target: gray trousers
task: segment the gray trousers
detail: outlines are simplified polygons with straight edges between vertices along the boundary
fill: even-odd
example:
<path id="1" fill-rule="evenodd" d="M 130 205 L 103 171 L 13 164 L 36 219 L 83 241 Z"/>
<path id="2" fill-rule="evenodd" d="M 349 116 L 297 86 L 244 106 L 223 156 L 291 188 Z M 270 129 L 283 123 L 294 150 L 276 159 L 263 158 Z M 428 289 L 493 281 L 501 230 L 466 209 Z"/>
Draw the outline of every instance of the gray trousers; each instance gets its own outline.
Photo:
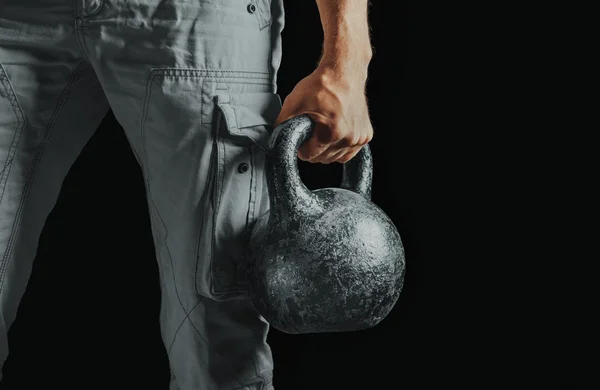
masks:
<path id="1" fill-rule="evenodd" d="M 172 376 L 170 390 L 272 389 L 273 361 L 266 339 L 269 326 L 248 299 L 247 284 L 240 266 L 251 225 L 269 206 L 264 166 L 264 150 L 282 103 L 276 92 L 276 77 L 281 58 L 281 33 L 284 23 L 283 0 L 1 0 L 0 5 L 0 367 L 8 355 L 7 334 L 30 276 L 41 230 L 58 197 L 64 177 L 110 108 L 123 128 L 143 172 L 162 291 L 160 318 L 162 336 L 169 358 Z"/>

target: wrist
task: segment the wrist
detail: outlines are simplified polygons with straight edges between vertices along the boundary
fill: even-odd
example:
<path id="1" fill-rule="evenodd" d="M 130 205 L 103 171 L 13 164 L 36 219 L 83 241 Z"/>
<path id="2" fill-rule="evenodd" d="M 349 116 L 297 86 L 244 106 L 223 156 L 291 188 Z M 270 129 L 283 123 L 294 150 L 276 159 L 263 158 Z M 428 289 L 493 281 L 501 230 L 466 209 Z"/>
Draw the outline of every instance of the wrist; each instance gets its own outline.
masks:
<path id="1" fill-rule="evenodd" d="M 324 52 L 318 65 L 318 70 L 331 78 L 341 80 L 345 79 L 358 80 L 364 82 L 366 82 L 368 74 L 368 69 L 372 55 L 369 51 L 362 53 L 343 54 L 338 52 L 330 53 L 326 53 Z"/>
<path id="2" fill-rule="evenodd" d="M 367 80 L 367 72 L 360 70 L 351 70 L 351 68 L 344 68 L 327 63 L 322 63 L 316 70 L 319 79 L 324 87 L 340 91 L 345 91 L 349 93 L 361 93 L 365 91 Z"/>
<path id="3" fill-rule="evenodd" d="M 320 63 L 350 63 L 359 66 L 368 67 L 373 56 L 373 54 L 370 45 L 354 45 L 350 42 L 344 42 L 339 44 L 333 44 L 328 47 L 324 45 Z"/>
<path id="4" fill-rule="evenodd" d="M 370 61 L 373 53 L 371 47 L 368 26 L 365 24 L 361 26 L 362 23 L 354 22 L 354 27 L 352 27 L 353 22 L 350 20 L 343 19 L 337 20 L 335 24 L 324 25 L 323 57 L 327 59 L 339 59 L 347 61 L 351 60 L 355 62 L 360 62 L 367 66 Z"/>

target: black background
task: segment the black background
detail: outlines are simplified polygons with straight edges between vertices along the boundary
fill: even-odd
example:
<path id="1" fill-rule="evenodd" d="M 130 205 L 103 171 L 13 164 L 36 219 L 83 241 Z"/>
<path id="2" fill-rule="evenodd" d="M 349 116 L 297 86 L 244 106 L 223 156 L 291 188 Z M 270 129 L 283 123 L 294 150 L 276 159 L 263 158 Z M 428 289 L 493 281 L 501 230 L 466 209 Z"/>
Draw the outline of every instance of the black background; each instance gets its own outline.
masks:
<path id="1" fill-rule="evenodd" d="M 410 2 L 373 2 L 370 11 L 374 56 L 370 66 L 367 92 L 375 135 L 370 145 L 374 156 L 373 200 L 394 220 L 405 245 L 407 260 L 406 285 L 394 310 L 382 323 L 370 330 L 343 334 L 287 335 L 272 329 L 268 337 L 275 358 L 275 388 L 279 390 L 296 389 L 379 388 L 419 388 L 429 381 L 464 384 L 475 377 L 474 365 L 485 365 L 483 356 L 472 351 L 487 347 L 488 339 L 477 336 L 478 321 L 470 321 L 462 309 L 465 304 L 457 298 L 461 283 L 449 280 L 459 275 L 463 248 L 455 245 L 452 238 L 475 240 L 463 227 L 467 213 L 461 207 L 478 193 L 466 194 L 461 203 L 455 202 L 461 187 L 460 163 L 462 155 L 450 145 L 460 144 L 457 121 L 451 121 L 453 97 L 443 82 L 452 68 L 452 58 L 437 50 L 445 35 L 437 29 L 435 40 L 429 13 L 413 8 Z M 141 172 L 119 124 L 110 112 L 65 179 L 61 195 L 43 230 L 32 276 L 9 335 L 10 355 L 4 366 L 3 390 L 32 389 L 43 383 L 46 387 L 73 388 L 131 388 L 167 390 L 169 377 L 168 363 L 159 332 L 158 317 L 160 301 L 158 275 Z M 278 80 L 279 93 L 283 100 L 298 81 L 313 71 L 321 52 L 322 32 L 316 5 L 311 1 L 286 1 L 286 26 L 284 32 L 284 54 Z M 302 178 L 310 189 L 339 185 L 341 165 L 312 164 L 299 161 Z M 458 222 L 449 215 L 463 215 Z"/>

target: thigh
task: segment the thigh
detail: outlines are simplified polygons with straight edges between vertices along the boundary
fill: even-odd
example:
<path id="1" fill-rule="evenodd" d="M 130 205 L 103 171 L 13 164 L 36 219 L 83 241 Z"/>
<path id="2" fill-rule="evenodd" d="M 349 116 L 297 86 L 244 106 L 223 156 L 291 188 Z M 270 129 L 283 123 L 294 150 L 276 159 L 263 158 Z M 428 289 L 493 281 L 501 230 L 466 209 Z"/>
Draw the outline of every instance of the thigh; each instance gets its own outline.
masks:
<path id="1" fill-rule="evenodd" d="M 248 230 L 256 218 L 269 207 L 264 173 L 264 148 L 282 103 L 276 92 L 276 75 L 279 64 L 283 12 L 280 1 L 260 0 L 247 3 L 230 0 L 184 0 L 128 2 L 105 0 L 98 12 L 82 21 L 82 31 L 88 56 L 96 70 L 116 117 L 123 126 L 144 173 L 156 249 L 163 273 L 173 274 L 174 283 L 187 292 L 179 298 L 184 309 L 189 310 L 196 298 L 190 291 L 215 300 L 223 300 L 247 297 L 246 285 L 239 267 Z"/>
<path id="2" fill-rule="evenodd" d="M 99 11 L 81 22 L 88 56 L 95 68 L 116 117 L 123 127 L 141 166 L 144 177 L 161 282 L 162 302 L 160 317 L 162 336 L 169 354 L 172 373 L 172 388 L 268 388 L 272 369 L 272 358 L 266 339 L 268 325 L 247 299 L 247 284 L 242 268 L 249 230 L 256 219 L 270 207 L 264 171 L 264 151 L 282 103 L 276 92 L 276 74 L 279 63 L 282 10 L 268 0 L 251 1 L 255 8 L 236 0 L 160 1 L 129 2 L 105 0 Z"/>
<path id="3" fill-rule="evenodd" d="M 47 214 L 58 196 L 63 180 L 71 166 L 108 111 L 108 104 L 93 69 L 80 52 L 76 34 L 71 1 L 59 0 L 44 2 L 3 0 L 1 5 L 0 30 L 0 293 L 4 295 L 5 275 L 18 268 L 21 285 L 37 248 L 38 234 Z M 18 254 L 20 263 L 16 264 L 12 261 Z"/>
<path id="4" fill-rule="evenodd" d="M 8 354 L 7 333 L 16 315 L 18 306 L 27 284 L 37 250 L 39 237 L 46 219 L 58 198 L 63 181 L 69 170 L 107 112 L 108 103 L 93 70 L 80 51 L 74 26 L 72 1 L 56 0 L 43 2 L 14 0 L 2 0 L 0 7 L 0 311 L 0 367 Z"/>
<path id="5" fill-rule="evenodd" d="M 250 228 L 256 219 L 269 208 L 268 191 L 264 169 L 264 151 L 282 103 L 266 80 L 255 75 L 250 78 L 229 78 L 231 71 L 227 74 L 194 70 L 185 72 L 167 69 L 155 73 L 150 84 L 141 125 L 141 148 L 150 208 L 154 218 L 155 236 L 161 259 L 175 273 L 176 283 L 182 286 L 191 286 L 196 293 L 215 300 L 227 300 L 246 296 L 247 286 L 241 266 Z"/>

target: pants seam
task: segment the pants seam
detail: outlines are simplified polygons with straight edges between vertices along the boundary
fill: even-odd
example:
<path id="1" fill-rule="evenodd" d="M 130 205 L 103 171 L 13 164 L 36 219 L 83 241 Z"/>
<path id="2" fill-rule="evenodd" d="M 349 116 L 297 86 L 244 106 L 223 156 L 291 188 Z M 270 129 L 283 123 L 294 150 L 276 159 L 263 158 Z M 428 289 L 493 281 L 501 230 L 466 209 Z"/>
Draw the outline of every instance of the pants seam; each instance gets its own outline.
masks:
<path id="1" fill-rule="evenodd" d="M 0 183 L 4 182 L 2 185 L 2 191 L 0 194 L 0 204 L 2 203 L 3 197 L 10 173 L 15 152 L 21 136 L 25 123 L 24 113 L 17 100 L 7 75 L 6 74 L 4 69 L 2 67 L 2 72 L 0 75 L 0 81 L 5 90 L 12 108 L 15 114 L 17 122 L 15 131 L 13 134 L 13 138 L 10 145 L 5 163 L 3 168 L 0 172 Z M 6 178 L 4 181 L 5 174 L 6 172 Z"/>
<path id="2" fill-rule="evenodd" d="M 85 38 L 84 34 L 83 25 L 82 19 L 76 17 L 75 22 L 75 34 L 81 50 L 82 54 L 83 55 L 85 59 L 89 61 L 88 55 L 87 54 Z"/>
<path id="3" fill-rule="evenodd" d="M 167 353 L 169 355 L 174 344 L 177 336 L 184 323 L 189 319 L 190 315 L 200 303 L 202 301 L 199 297 L 196 303 L 189 312 L 186 312 L 186 315 L 179 325 L 168 348 Z"/>
<path id="4" fill-rule="evenodd" d="M 152 93 L 151 90 L 151 84 L 154 78 L 154 74 L 152 71 L 148 78 L 146 88 L 146 96 L 145 94 L 142 116 L 140 123 L 140 128 L 141 142 L 145 167 L 142 168 L 147 194 L 148 207 L 153 209 L 157 219 L 159 220 L 164 230 L 164 245 L 168 255 L 175 293 L 178 301 L 183 310 L 187 313 L 188 311 L 180 297 L 177 285 L 176 280 L 172 257 L 170 253 L 167 240 L 168 236 L 168 231 L 163 219 L 158 210 L 158 208 L 154 202 L 151 187 L 150 172 L 148 160 L 148 154 L 145 139 L 145 124 L 149 108 Z M 161 258 L 158 246 L 161 236 L 156 232 L 157 239 L 155 245 L 157 245 L 156 257 L 159 262 Z"/>
<path id="5" fill-rule="evenodd" d="M 23 211 L 25 201 L 28 196 L 31 187 L 36 174 L 38 170 L 46 148 L 49 143 L 57 121 L 64 108 L 69 98 L 71 93 L 80 77 L 83 68 L 88 64 L 87 61 L 81 61 L 71 74 L 68 81 L 59 98 L 58 102 L 47 126 L 44 137 L 37 151 L 31 168 L 26 179 L 22 194 L 19 202 L 19 206 L 15 215 L 10 235 L 7 244 L 7 248 L 0 265 L 0 294 L 2 291 L 5 278 L 6 269 L 11 255 L 14 248 L 16 233 L 21 224 L 20 217 Z"/>
<path id="6" fill-rule="evenodd" d="M 167 241 L 168 233 L 166 226 L 153 200 L 150 184 L 150 175 L 149 168 L 144 171 L 144 176 L 147 188 L 148 206 L 153 208 L 156 215 L 162 225 L 165 232 L 164 237 L 164 243 L 169 259 L 175 294 L 176 295 L 180 305 L 186 314 L 187 319 L 190 323 L 192 327 L 208 347 L 209 344 L 205 338 L 189 318 L 191 311 L 188 311 L 182 301 L 177 287 L 175 273 L 173 265 L 173 261 Z M 148 166 L 148 154 L 145 142 L 145 123 L 150 103 L 152 93 L 151 90 L 151 84 L 154 79 L 156 74 L 155 72 L 151 72 L 147 80 L 146 93 L 144 100 L 142 119 L 140 125 L 141 139 L 142 148 L 144 155 L 144 161 L 147 168 Z M 157 259 L 160 259 L 160 255 L 157 250 Z M 218 356 L 223 357 L 220 353 Z"/>

